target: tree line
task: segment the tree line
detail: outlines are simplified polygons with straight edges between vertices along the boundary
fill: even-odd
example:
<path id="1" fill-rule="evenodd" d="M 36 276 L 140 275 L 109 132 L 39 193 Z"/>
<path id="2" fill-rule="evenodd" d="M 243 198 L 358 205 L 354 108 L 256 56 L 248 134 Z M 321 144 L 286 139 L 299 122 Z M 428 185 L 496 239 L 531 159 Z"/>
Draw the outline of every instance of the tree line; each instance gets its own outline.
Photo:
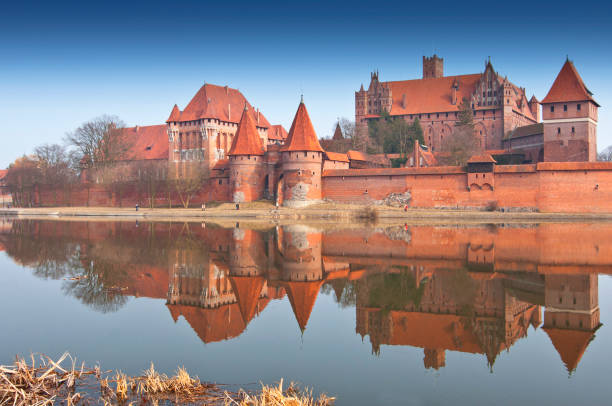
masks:
<path id="1" fill-rule="evenodd" d="M 141 204 L 153 207 L 157 198 L 165 196 L 170 205 L 172 195 L 177 196 L 184 207 L 188 207 L 193 197 L 202 187 L 206 179 L 206 171 L 196 164 L 185 173 L 176 173 L 176 169 L 169 167 L 167 160 L 148 160 L 126 161 L 126 155 L 130 146 L 124 132 L 125 124 L 116 116 L 103 115 L 86 122 L 65 136 L 62 143 L 46 144 L 35 147 L 32 153 L 23 155 L 9 165 L 6 176 L 6 184 L 12 196 L 14 206 L 31 207 L 37 203 L 36 195 L 42 190 L 52 191 L 54 201 L 70 202 L 70 195 L 77 185 L 87 187 L 88 193 L 91 185 L 96 184 L 104 186 L 114 195 L 118 205 L 122 206 L 122 198 L 128 193 L 135 193 L 143 199 Z"/>

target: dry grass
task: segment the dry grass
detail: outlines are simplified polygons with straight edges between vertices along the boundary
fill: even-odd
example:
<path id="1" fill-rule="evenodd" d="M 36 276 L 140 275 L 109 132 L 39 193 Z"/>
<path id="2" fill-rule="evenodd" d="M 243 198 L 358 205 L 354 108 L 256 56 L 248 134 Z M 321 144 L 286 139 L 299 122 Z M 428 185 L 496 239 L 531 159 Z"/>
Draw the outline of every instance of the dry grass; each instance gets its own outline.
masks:
<path id="1" fill-rule="evenodd" d="M 282 379 L 277 387 L 262 385 L 261 392 L 251 393 L 241 390 L 237 392 L 223 391 L 218 385 L 203 383 L 196 377 L 192 377 L 184 368 L 178 368 L 174 376 L 169 377 L 156 371 L 153 364 L 140 376 L 130 377 L 120 371 L 108 371 L 102 372 L 98 366 L 87 370 L 83 364 L 77 369 L 76 360 L 66 353 L 56 361 L 44 355 L 39 355 L 38 365 L 33 354 L 29 365 L 23 358 L 17 358 L 13 365 L 0 366 L 0 406 L 33 405 L 40 406 L 58 403 L 69 405 L 88 404 L 97 401 L 106 405 L 122 404 L 129 405 L 134 403 L 147 404 L 189 403 L 194 404 L 252 406 L 325 406 L 333 404 L 334 399 L 323 395 L 315 400 L 312 395 L 312 391 L 299 391 L 293 383 L 284 391 L 282 387 Z"/>
<path id="2" fill-rule="evenodd" d="M 262 384 L 261 390 L 257 395 L 250 394 L 241 390 L 237 396 L 226 392 L 224 406 L 328 406 L 334 404 L 335 398 L 327 396 L 323 394 L 316 399 L 312 396 L 312 391 L 307 389 L 301 392 L 292 382 L 287 389 L 283 391 L 283 380 L 281 380 L 277 386 L 268 386 Z"/>

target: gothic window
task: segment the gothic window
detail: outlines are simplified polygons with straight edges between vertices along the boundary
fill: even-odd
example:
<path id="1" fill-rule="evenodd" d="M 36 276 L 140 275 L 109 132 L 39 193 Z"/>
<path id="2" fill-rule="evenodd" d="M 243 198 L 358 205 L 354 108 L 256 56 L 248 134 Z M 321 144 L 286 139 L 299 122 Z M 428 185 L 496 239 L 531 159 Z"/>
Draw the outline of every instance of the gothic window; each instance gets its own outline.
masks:
<path id="1" fill-rule="evenodd" d="M 567 109 L 567 104 L 565 104 L 564 106 L 564 110 L 566 113 Z"/>
<path id="2" fill-rule="evenodd" d="M 573 126 L 571 129 L 572 134 L 576 133 L 575 132 L 575 128 Z"/>
<path id="3" fill-rule="evenodd" d="M 581 105 L 579 102 L 577 105 L 577 111 L 580 111 L 581 109 Z"/>
<path id="4" fill-rule="evenodd" d="M 551 113 L 554 112 L 554 105 L 551 105 L 550 107 L 550 111 Z"/>
<path id="5" fill-rule="evenodd" d="M 561 130 L 559 126 L 557 129 L 557 134 L 560 135 L 561 134 Z"/>

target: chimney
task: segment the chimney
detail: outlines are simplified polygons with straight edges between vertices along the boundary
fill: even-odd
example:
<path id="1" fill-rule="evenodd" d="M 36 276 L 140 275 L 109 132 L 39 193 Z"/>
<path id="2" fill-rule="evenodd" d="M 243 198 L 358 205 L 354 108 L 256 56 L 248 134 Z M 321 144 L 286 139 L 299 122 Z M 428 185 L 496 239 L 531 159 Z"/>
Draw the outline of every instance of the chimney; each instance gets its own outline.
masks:
<path id="1" fill-rule="evenodd" d="M 139 128 L 139 127 L 137 124 L 135 127 L 135 132 L 138 132 Z"/>
<path id="2" fill-rule="evenodd" d="M 228 86 L 227 85 L 223 88 L 225 88 L 226 95 L 230 94 L 229 93 Z"/>
<path id="3" fill-rule="evenodd" d="M 232 104 L 228 103 L 228 121 L 231 121 L 231 105 Z"/>
<path id="4" fill-rule="evenodd" d="M 405 110 L 406 106 L 406 94 L 402 94 L 402 104 L 401 102 L 402 108 L 404 108 Z"/>
<path id="5" fill-rule="evenodd" d="M 259 108 L 257 108 L 257 122 L 259 125 L 259 117 L 260 115 Z"/>

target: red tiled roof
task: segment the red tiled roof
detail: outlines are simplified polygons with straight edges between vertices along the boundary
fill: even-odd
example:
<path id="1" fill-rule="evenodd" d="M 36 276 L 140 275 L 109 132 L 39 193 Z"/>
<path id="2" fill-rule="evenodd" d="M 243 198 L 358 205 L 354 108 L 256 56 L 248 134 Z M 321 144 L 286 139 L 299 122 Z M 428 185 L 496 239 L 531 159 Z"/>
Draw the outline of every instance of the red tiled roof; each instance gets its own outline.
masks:
<path id="1" fill-rule="evenodd" d="M 382 82 L 391 89 L 393 99 L 390 114 L 395 115 L 415 114 L 450 111 L 459 111 L 462 98 L 470 98 L 475 89 L 475 87 L 482 74 L 470 74 L 468 75 L 448 76 L 436 78 L 418 79 L 413 80 Z M 456 104 L 451 104 L 451 92 L 453 84 L 456 80 L 459 85 L 457 92 Z"/>
<path id="2" fill-rule="evenodd" d="M 489 154 L 485 154 L 481 155 L 475 155 L 470 158 L 467 162 L 468 163 L 496 163 L 495 159 Z"/>
<path id="3" fill-rule="evenodd" d="M 217 161 L 216 164 L 215 164 L 212 169 L 215 170 L 220 170 L 227 169 L 229 166 L 229 160 L 227 159 L 224 159 Z"/>
<path id="4" fill-rule="evenodd" d="M 6 176 L 8 171 L 5 168 L 4 170 L 0 170 L 0 179 L 2 179 Z"/>
<path id="5" fill-rule="evenodd" d="M 243 112 L 235 135 L 230 149 L 228 155 L 264 155 L 263 145 L 256 126 L 255 121 L 247 108 L 243 108 Z"/>
<path id="6" fill-rule="evenodd" d="M 366 161 L 370 161 L 370 157 L 369 155 L 362 152 L 353 150 L 349 150 L 347 153 L 349 159 L 351 160 Z"/>
<path id="7" fill-rule="evenodd" d="M 268 130 L 268 139 L 275 140 L 284 140 L 288 137 L 288 133 L 287 132 L 282 125 L 271 125 Z"/>
<path id="8" fill-rule="evenodd" d="M 295 116 L 287 139 L 282 149 L 284 151 L 316 151 L 323 152 L 323 150 L 319 143 L 318 139 L 311 121 L 308 114 L 305 104 L 301 101 Z"/>
<path id="9" fill-rule="evenodd" d="M 180 120 L 180 117 L 181 113 L 177 105 L 175 104 L 167 121 L 166 122 L 166 123 L 171 122 L 176 122 Z"/>
<path id="10" fill-rule="evenodd" d="M 245 324 L 247 324 L 251 321 L 255 314 L 262 289 L 265 282 L 264 278 L 260 276 L 230 276 L 230 281 L 232 288 L 237 300 L 242 318 Z"/>
<path id="11" fill-rule="evenodd" d="M 291 281 L 282 283 L 286 289 L 289 300 L 300 329 L 304 332 L 315 303 L 320 289 L 324 281 L 320 280 L 321 281 Z"/>
<path id="12" fill-rule="evenodd" d="M 548 93 L 541 103 L 550 103 L 576 101 L 591 101 L 598 106 L 600 105 L 593 99 L 591 93 L 586 87 L 576 69 L 571 61 L 567 60 L 560 71 Z"/>
<path id="13" fill-rule="evenodd" d="M 559 354 L 569 373 L 577 368 L 578 364 L 590 342 L 594 337 L 594 331 L 585 331 L 554 328 L 544 328 L 553 345 Z"/>
<path id="14" fill-rule="evenodd" d="M 166 125 L 141 126 L 132 127 L 122 129 L 121 134 L 127 149 L 120 160 L 132 161 L 130 160 L 157 160 L 168 159 L 168 154 L 169 146 Z"/>
<path id="15" fill-rule="evenodd" d="M 204 84 L 182 112 L 179 121 L 189 121 L 208 118 L 216 119 L 227 122 L 238 123 L 246 102 L 248 109 L 253 109 L 241 92 L 236 89 L 209 84 Z M 259 120 L 255 120 L 257 126 L 266 128 L 270 127 L 269 121 L 259 112 Z"/>
<path id="16" fill-rule="evenodd" d="M 349 162 L 349 158 L 348 158 L 347 154 L 339 153 L 335 152 L 325 151 L 325 154 L 328 160 L 335 161 L 345 162 Z"/>

